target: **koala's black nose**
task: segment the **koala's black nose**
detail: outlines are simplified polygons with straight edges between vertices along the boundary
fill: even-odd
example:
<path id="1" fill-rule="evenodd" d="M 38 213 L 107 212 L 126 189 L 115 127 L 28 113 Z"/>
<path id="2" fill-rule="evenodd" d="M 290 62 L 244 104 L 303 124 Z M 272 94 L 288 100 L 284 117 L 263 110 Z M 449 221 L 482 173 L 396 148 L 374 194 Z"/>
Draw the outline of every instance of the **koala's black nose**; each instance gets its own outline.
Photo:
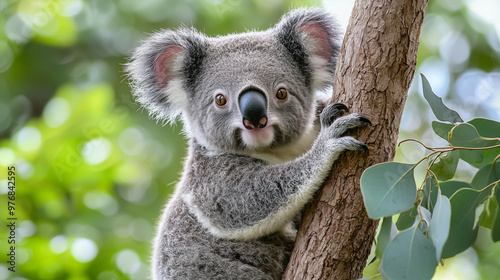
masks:
<path id="1" fill-rule="evenodd" d="M 267 103 L 266 98 L 263 93 L 256 90 L 248 90 L 241 95 L 239 99 L 239 104 L 242 116 L 243 125 L 249 130 L 256 128 L 264 128 L 267 124 Z"/>

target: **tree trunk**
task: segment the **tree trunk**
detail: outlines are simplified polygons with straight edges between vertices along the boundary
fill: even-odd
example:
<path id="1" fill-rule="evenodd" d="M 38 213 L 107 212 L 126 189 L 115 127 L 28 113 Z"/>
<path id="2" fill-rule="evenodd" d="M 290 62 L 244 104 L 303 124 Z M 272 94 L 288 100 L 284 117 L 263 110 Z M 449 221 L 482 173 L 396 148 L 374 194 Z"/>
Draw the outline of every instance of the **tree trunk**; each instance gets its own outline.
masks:
<path id="1" fill-rule="evenodd" d="M 370 151 L 369 155 L 357 152 L 349 152 L 344 155 L 334 164 L 331 174 L 324 187 L 306 208 L 297 237 L 293 253 L 283 279 L 354 279 L 361 278 L 373 241 L 378 221 L 368 218 L 363 202 L 359 182 L 363 170 L 374 164 L 392 160 L 395 152 L 399 126 L 403 108 L 416 66 L 418 39 L 428 0 L 356 0 L 337 63 L 333 92 L 333 100 L 347 105 L 351 112 L 355 112 L 368 116 L 374 125 L 370 128 L 362 128 L 354 132 L 353 136 L 367 144 Z"/>

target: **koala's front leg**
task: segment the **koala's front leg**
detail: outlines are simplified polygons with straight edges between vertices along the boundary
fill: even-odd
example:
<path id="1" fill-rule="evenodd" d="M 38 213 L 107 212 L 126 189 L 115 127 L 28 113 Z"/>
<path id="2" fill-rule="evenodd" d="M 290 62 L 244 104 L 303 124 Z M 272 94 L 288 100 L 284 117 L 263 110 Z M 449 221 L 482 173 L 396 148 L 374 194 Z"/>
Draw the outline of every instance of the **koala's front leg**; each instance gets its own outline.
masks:
<path id="1" fill-rule="evenodd" d="M 304 155 L 292 161 L 283 164 L 271 165 L 254 158 L 229 154 L 214 156 L 205 155 L 199 148 L 193 156 L 204 163 L 195 166 L 188 172 L 193 172 L 191 178 L 204 178 L 194 182 L 185 182 L 186 187 L 183 191 L 182 198 L 197 218 L 199 222 L 213 234 L 220 237 L 234 239 L 254 239 L 278 231 L 295 216 L 310 199 L 322 184 L 329 172 L 333 163 L 343 151 L 350 150 L 368 151 L 366 145 L 350 136 L 341 136 L 348 130 L 355 127 L 371 123 L 367 118 L 358 114 L 352 114 L 334 119 L 343 110 L 347 108 L 339 103 L 328 105 L 321 115 L 321 131 L 312 148 Z"/>

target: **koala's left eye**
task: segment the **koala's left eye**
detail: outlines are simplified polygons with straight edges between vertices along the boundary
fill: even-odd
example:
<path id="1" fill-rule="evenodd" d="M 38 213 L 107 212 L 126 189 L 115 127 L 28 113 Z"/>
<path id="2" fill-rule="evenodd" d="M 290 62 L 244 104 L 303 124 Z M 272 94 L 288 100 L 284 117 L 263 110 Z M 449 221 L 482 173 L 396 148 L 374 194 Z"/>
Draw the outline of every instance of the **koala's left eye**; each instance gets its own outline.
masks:
<path id="1" fill-rule="evenodd" d="M 285 101 L 288 97 L 288 93 L 286 89 L 285 88 L 281 88 L 277 90 L 276 97 L 278 101 Z"/>
<path id="2" fill-rule="evenodd" d="M 215 97 L 215 102 L 218 107 L 224 107 L 227 103 L 227 101 L 224 95 L 222 94 L 217 94 Z"/>

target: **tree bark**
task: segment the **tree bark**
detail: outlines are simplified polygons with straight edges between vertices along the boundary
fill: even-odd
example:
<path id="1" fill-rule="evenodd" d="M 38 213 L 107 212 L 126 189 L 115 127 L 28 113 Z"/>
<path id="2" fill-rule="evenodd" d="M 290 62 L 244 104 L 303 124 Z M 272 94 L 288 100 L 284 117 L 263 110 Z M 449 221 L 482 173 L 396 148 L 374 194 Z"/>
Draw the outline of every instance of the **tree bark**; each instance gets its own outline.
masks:
<path id="1" fill-rule="evenodd" d="M 357 0 L 355 4 L 338 59 L 333 90 L 333 101 L 345 103 L 351 110 L 369 117 L 373 124 L 372 128 L 361 128 L 351 134 L 368 145 L 371 154 L 348 152 L 335 163 L 324 187 L 306 207 L 291 258 L 283 279 L 354 279 L 361 278 L 371 248 L 378 222 L 369 218 L 366 213 L 359 185 L 361 174 L 368 167 L 374 164 L 392 160 L 395 153 L 399 126 L 406 97 L 415 72 L 418 46 L 418 39 L 428 0 Z"/>

